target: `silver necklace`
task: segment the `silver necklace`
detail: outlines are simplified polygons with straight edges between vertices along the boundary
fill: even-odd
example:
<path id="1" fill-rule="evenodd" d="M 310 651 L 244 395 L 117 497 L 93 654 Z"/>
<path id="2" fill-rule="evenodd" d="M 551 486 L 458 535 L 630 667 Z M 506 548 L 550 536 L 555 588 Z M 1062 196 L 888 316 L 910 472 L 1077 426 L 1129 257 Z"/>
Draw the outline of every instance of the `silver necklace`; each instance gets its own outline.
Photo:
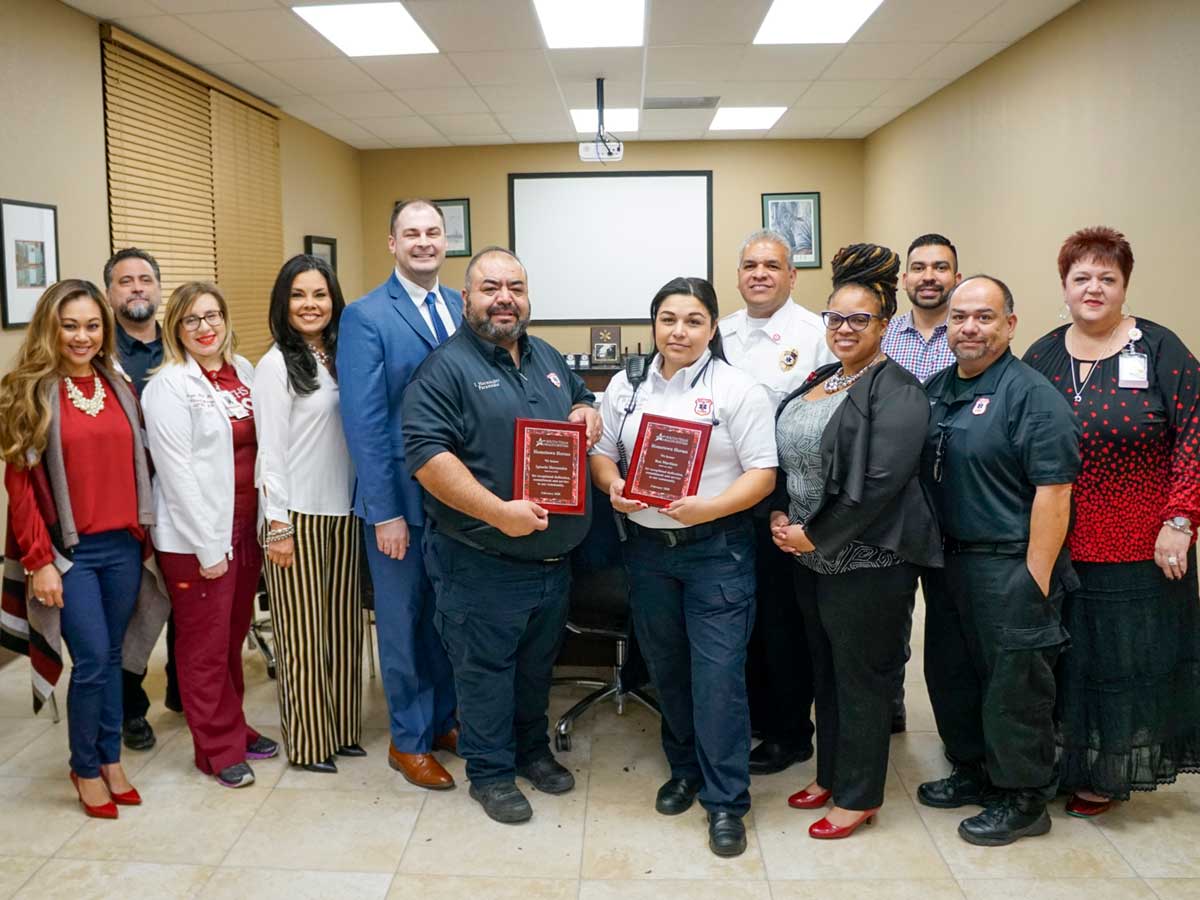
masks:
<path id="1" fill-rule="evenodd" d="M 1095 371 L 1099 368 L 1100 362 L 1109 355 L 1108 351 L 1113 337 L 1120 326 L 1122 318 L 1114 327 L 1107 338 L 1100 355 L 1093 363 L 1082 383 L 1078 383 L 1077 371 L 1079 362 L 1084 360 L 1078 360 L 1068 351 L 1071 362 L 1070 368 L 1074 393 L 1074 400 L 1078 405 L 1082 400 L 1082 394 Z"/>
<path id="2" fill-rule="evenodd" d="M 313 354 L 321 365 L 328 368 L 329 358 L 327 354 L 322 350 L 311 344 L 307 344 L 308 348 Z"/>
<path id="3" fill-rule="evenodd" d="M 94 375 L 94 392 L 91 398 L 85 397 L 69 375 L 64 375 L 65 385 L 67 394 L 73 405 L 88 416 L 95 417 L 105 408 L 106 393 L 101 380 L 98 375 Z"/>
<path id="4" fill-rule="evenodd" d="M 852 375 L 845 375 L 844 367 L 839 369 L 824 382 L 824 389 L 827 394 L 831 394 L 848 387 L 854 383 L 872 366 L 882 358 L 882 354 L 877 354 L 873 359 L 857 372 Z"/>

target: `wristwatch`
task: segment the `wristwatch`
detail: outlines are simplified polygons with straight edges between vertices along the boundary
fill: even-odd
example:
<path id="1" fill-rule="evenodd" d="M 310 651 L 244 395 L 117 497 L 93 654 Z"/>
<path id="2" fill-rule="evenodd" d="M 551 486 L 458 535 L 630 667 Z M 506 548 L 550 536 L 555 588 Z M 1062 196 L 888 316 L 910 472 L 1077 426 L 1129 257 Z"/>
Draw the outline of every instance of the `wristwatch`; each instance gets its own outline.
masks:
<path id="1" fill-rule="evenodd" d="M 1189 535 L 1192 533 L 1192 525 L 1189 519 L 1184 516 L 1175 516 L 1164 521 L 1163 525 L 1167 526 L 1173 529 Z"/>

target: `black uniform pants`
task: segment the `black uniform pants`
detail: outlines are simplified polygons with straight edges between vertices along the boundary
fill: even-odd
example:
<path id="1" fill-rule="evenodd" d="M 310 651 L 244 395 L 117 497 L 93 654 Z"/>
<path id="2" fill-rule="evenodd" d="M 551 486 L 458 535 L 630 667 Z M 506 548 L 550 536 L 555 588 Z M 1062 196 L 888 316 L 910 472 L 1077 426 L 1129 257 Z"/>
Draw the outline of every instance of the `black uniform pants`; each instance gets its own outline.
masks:
<path id="1" fill-rule="evenodd" d="M 796 603 L 793 569 L 797 566 L 792 556 L 781 551 L 773 544 L 766 519 L 754 518 L 755 535 L 756 607 L 755 624 L 748 649 L 747 682 L 752 727 L 763 739 L 802 749 L 811 747 L 814 731 L 810 715 L 814 697 L 812 666 L 804 632 L 804 620 Z"/>
<path id="2" fill-rule="evenodd" d="M 833 792 L 834 804 L 845 809 L 866 810 L 882 805 L 890 744 L 890 727 L 897 680 L 902 676 L 905 660 L 905 627 L 915 595 L 918 569 L 910 564 L 857 570 L 838 575 L 820 575 L 794 562 L 797 601 L 802 613 L 811 654 L 816 698 L 817 782 Z"/>
<path id="3" fill-rule="evenodd" d="M 1024 550 L 1009 554 L 990 552 L 947 552 L 944 571 L 926 573 L 925 673 L 938 730 L 950 759 L 956 764 L 985 763 L 991 782 L 999 788 L 1033 790 L 1047 800 L 1054 798 L 1057 782 L 1054 727 L 1055 663 L 1068 641 L 1059 617 L 1066 588 L 1075 578 L 1065 551 L 1056 563 L 1049 598 L 1044 597 L 1026 567 Z"/>
<path id="4" fill-rule="evenodd" d="M 122 669 L 123 721 L 145 717 L 150 707 L 150 701 L 143 687 L 147 671 L 137 673 Z M 167 621 L 167 660 L 165 669 L 167 677 L 166 696 L 175 698 L 177 706 L 179 702 L 179 691 L 174 652 L 175 632 L 173 615 L 169 615 Z"/>

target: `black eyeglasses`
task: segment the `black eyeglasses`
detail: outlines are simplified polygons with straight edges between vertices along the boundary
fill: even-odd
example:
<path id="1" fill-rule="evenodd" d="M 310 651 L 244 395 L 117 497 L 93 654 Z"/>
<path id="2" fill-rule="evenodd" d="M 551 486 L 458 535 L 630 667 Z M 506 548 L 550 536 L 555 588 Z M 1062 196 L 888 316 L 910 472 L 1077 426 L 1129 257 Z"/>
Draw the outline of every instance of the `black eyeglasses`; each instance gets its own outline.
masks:
<path id="1" fill-rule="evenodd" d="M 224 315 L 218 310 L 211 310 L 202 316 L 192 315 L 184 316 L 180 321 L 184 330 L 188 332 L 193 332 L 198 329 L 202 320 L 214 329 L 224 321 Z"/>
<path id="2" fill-rule="evenodd" d="M 837 331 L 844 323 L 848 323 L 851 331 L 860 332 L 867 328 L 872 319 L 883 319 L 883 316 L 867 313 L 854 313 L 844 316 L 836 312 L 827 310 L 820 314 L 828 331 Z"/>

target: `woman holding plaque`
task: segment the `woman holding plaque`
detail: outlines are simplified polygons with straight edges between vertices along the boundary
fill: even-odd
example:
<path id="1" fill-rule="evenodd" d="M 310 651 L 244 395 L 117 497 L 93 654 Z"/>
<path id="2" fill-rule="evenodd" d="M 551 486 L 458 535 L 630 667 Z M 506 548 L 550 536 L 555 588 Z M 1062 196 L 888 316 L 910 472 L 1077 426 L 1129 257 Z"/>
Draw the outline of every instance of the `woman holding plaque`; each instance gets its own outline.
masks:
<path id="1" fill-rule="evenodd" d="M 796 556 L 795 578 L 814 671 L 817 736 L 817 779 L 787 800 L 793 808 L 820 809 L 832 799 L 834 807 L 808 830 L 818 839 L 843 838 L 874 817 L 883 801 L 890 737 L 891 706 L 905 663 L 905 625 L 914 601 L 919 566 L 941 566 L 941 541 L 933 510 L 917 478 L 929 406 L 919 381 L 881 352 L 881 340 L 894 310 L 899 258 L 890 248 L 859 243 L 841 250 L 833 259 L 833 292 L 823 315 L 828 346 L 839 361 L 820 368 L 782 403 L 775 415 L 781 474 L 770 517 L 773 540 L 780 549 Z"/>
<path id="2" fill-rule="evenodd" d="M 746 849 L 743 817 L 750 807 L 748 762 L 750 730 L 745 678 L 746 648 L 753 620 L 755 586 L 753 533 L 748 511 L 774 489 L 777 457 L 766 390 L 725 360 L 718 328 L 718 303 L 712 284 L 699 278 L 676 278 L 664 286 L 649 305 L 655 347 L 645 378 L 632 383 L 625 372 L 617 373 L 604 394 L 601 415 L 604 430 L 590 460 L 595 485 L 608 492 L 615 510 L 626 515 L 624 555 L 630 578 L 632 621 L 662 707 L 662 740 L 672 776 L 657 792 L 656 810 L 673 816 L 688 809 L 697 795 L 709 815 L 709 848 L 719 856 L 736 856 Z"/>

